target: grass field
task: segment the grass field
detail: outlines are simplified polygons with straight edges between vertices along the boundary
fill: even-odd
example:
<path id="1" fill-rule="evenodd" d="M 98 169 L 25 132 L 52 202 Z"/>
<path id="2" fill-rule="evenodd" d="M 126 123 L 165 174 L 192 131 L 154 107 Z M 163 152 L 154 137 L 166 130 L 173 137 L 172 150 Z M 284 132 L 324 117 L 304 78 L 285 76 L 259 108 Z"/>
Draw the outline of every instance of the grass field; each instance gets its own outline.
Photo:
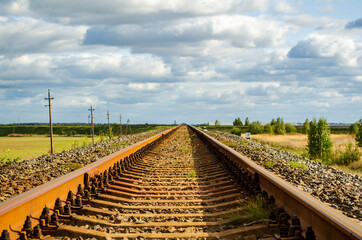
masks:
<path id="1" fill-rule="evenodd" d="M 293 153 L 299 155 L 306 156 L 306 149 L 308 140 L 307 135 L 303 134 L 295 134 L 277 135 L 259 134 L 257 135 L 252 135 L 251 139 L 268 145 L 275 148 Z M 346 144 L 351 143 L 352 145 L 356 145 L 355 136 L 350 134 L 332 134 L 331 139 L 333 143 L 333 151 L 342 151 L 346 149 Z M 345 171 L 350 172 L 357 174 L 362 175 L 362 157 L 361 157 L 360 161 L 351 164 L 347 166 L 338 166 L 334 165 L 334 167 L 341 169 Z M 362 156 L 362 148 L 359 148 L 361 155 Z"/>
<path id="2" fill-rule="evenodd" d="M 22 160 L 34 158 L 42 155 L 50 153 L 50 141 L 49 137 L 39 135 L 37 136 L 9 137 L 0 137 L 0 157 L 4 157 L 6 153 L 10 157 L 15 158 L 20 156 Z M 54 146 L 55 152 L 60 152 L 67 149 L 78 147 L 85 145 L 91 144 L 93 138 L 81 137 L 74 137 L 58 136 L 54 136 Z M 95 139 L 96 142 L 100 140 L 100 136 L 96 136 Z"/>

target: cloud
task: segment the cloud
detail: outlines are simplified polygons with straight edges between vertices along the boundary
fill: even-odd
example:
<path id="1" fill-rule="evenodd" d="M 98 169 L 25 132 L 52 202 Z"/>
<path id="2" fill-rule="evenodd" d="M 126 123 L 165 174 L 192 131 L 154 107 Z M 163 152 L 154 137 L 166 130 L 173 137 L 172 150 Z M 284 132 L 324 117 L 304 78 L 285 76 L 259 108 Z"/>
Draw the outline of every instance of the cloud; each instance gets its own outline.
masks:
<path id="1" fill-rule="evenodd" d="M 348 22 L 345 27 L 346 29 L 361 28 L 362 28 L 362 18 L 361 18 L 359 19 L 358 19 L 354 21 Z"/>
<path id="2" fill-rule="evenodd" d="M 83 24 L 87 25 L 100 24 L 120 24 L 143 23 L 154 21 L 177 19 L 181 19 L 189 17 L 224 14 L 231 13 L 249 13 L 264 12 L 268 10 L 269 4 L 269 0 L 223 0 L 225 1 L 213 0 L 206 1 L 202 0 L 175 0 L 166 2 L 157 0 L 139 0 L 135 1 L 111 0 L 106 0 L 102 1 L 92 0 L 85 2 L 81 0 L 65 0 L 60 2 L 55 0 L 41 1 L 43 0 L 18 0 L 10 1 L 4 2 L 0 8 L 0 13 L 12 15 L 20 15 L 25 14 L 29 16 L 52 19 L 69 24 Z"/>
<path id="3" fill-rule="evenodd" d="M 311 34 L 304 40 L 298 42 L 288 53 L 288 57 L 293 58 L 334 58 L 342 65 L 353 66 L 357 66 L 357 60 L 354 54 L 356 50 L 356 46 L 355 42 L 351 39 L 346 37 L 340 36 L 336 36 L 317 34 Z"/>
<path id="4" fill-rule="evenodd" d="M 97 44 L 116 46 L 127 46 L 131 47 L 138 46 L 161 46 L 168 47 L 176 45 L 177 43 L 188 44 L 192 44 L 208 40 L 215 40 L 226 41 L 238 47 L 266 47 L 277 46 L 283 43 L 289 26 L 280 22 L 262 17 L 253 17 L 238 15 L 220 15 L 222 16 L 193 18 L 180 21 L 161 23 L 156 23 L 141 25 L 122 25 L 114 27 L 106 26 L 97 26 L 89 28 L 86 33 L 83 43 L 86 45 Z"/>
<path id="5" fill-rule="evenodd" d="M 0 20 L 0 54 L 7 54 L 51 52 L 73 51 L 78 49 L 80 41 L 85 33 L 86 27 L 82 26 L 66 26 L 59 24 L 51 23 L 41 20 L 26 17 L 14 18 L 2 17 Z"/>

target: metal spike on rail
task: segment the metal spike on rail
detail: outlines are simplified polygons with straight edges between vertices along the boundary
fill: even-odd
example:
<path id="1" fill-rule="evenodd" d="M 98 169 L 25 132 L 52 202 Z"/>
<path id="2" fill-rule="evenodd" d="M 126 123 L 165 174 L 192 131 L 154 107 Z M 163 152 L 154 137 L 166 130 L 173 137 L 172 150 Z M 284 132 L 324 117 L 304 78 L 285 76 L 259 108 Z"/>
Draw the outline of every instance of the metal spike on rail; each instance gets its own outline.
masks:
<path id="1" fill-rule="evenodd" d="M 3 230 L 1 234 L 0 240 L 10 240 L 10 234 L 8 230 Z"/>
<path id="2" fill-rule="evenodd" d="M 21 231 L 22 231 L 26 232 L 26 236 L 29 237 L 31 237 L 33 229 L 32 231 L 32 227 L 31 216 L 27 216 L 22 229 Z"/>
<path id="3" fill-rule="evenodd" d="M 306 235 L 306 240 L 316 240 L 316 237 L 313 229 L 312 226 L 308 226 L 307 228 Z"/>
<path id="4" fill-rule="evenodd" d="M 64 210 L 63 209 L 62 202 L 60 198 L 57 198 L 55 202 L 54 211 L 55 212 L 59 212 L 59 214 L 63 214 Z"/>
<path id="5" fill-rule="evenodd" d="M 34 238 L 41 239 L 43 237 L 41 229 L 39 225 L 36 225 L 33 230 L 33 233 L 32 237 Z"/>

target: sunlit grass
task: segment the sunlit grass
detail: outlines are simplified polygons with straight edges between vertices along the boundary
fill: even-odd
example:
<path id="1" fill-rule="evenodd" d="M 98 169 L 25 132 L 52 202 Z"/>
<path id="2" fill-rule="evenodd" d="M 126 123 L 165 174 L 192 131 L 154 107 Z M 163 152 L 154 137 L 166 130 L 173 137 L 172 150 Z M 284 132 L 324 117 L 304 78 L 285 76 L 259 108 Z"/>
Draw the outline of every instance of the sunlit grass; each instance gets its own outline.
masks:
<path id="1" fill-rule="evenodd" d="M 21 160 L 29 159 L 50 153 L 50 141 L 49 137 L 43 136 L 27 136 L 25 137 L 0 137 L 0 157 L 2 157 L 6 154 L 4 150 L 8 150 L 8 156 L 12 158 L 21 157 Z M 92 138 L 82 137 L 74 137 L 58 136 L 54 136 L 54 146 L 55 152 L 61 152 L 65 150 L 77 147 L 81 147 L 92 143 Z M 95 142 L 99 141 L 99 137 L 95 137 Z"/>

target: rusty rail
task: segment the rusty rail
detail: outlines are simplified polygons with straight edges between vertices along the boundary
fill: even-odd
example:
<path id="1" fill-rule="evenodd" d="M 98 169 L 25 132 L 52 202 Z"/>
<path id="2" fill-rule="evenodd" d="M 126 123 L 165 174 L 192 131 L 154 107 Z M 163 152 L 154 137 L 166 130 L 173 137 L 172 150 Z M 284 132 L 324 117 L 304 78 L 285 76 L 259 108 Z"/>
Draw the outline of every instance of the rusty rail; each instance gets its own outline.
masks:
<path id="1" fill-rule="evenodd" d="M 283 180 L 273 173 L 268 171 L 251 160 L 229 147 L 219 142 L 218 141 L 195 127 L 191 127 L 197 134 L 220 152 L 228 160 L 229 164 L 233 165 L 238 168 L 248 170 L 258 182 L 261 189 L 266 191 L 269 195 L 273 195 L 275 197 L 277 206 L 281 206 L 290 214 L 299 216 L 304 230 L 308 225 L 312 225 L 316 236 L 318 240 L 329 240 L 331 239 L 336 240 L 340 239 L 342 240 L 351 239 L 355 240 L 362 239 L 362 226 L 356 222 L 343 215 L 343 214 L 324 204 L 313 197 L 309 194 L 300 190 Z"/>
<path id="2" fill-rule="evenodd" d="M 106 171 L 116 163 L 129 156 L 149 144 L 154 142 L 165 135 L 175 130 L 177 128 L 172 128 L 126 148 L 114 153 L 80 169 L 44 184 L 26 192 L 14 198 L 8 200 L 0 204 L 0 231 L 9 230 L 11 239 L 17 238 L 18 234 L 10 230 L 10 227 L 14 230 L 20 231 L 27 216 L 38 217 L 41 215 L 43 207 L 47 205 L 53 204 L 58 197 L 65 200 L 69 191 L 76 192 L 79 184 L 84 184 L 84 175 L 92 176 Z M 33 224 L 35 224 L 37 220 L 32 220 Z"/>

